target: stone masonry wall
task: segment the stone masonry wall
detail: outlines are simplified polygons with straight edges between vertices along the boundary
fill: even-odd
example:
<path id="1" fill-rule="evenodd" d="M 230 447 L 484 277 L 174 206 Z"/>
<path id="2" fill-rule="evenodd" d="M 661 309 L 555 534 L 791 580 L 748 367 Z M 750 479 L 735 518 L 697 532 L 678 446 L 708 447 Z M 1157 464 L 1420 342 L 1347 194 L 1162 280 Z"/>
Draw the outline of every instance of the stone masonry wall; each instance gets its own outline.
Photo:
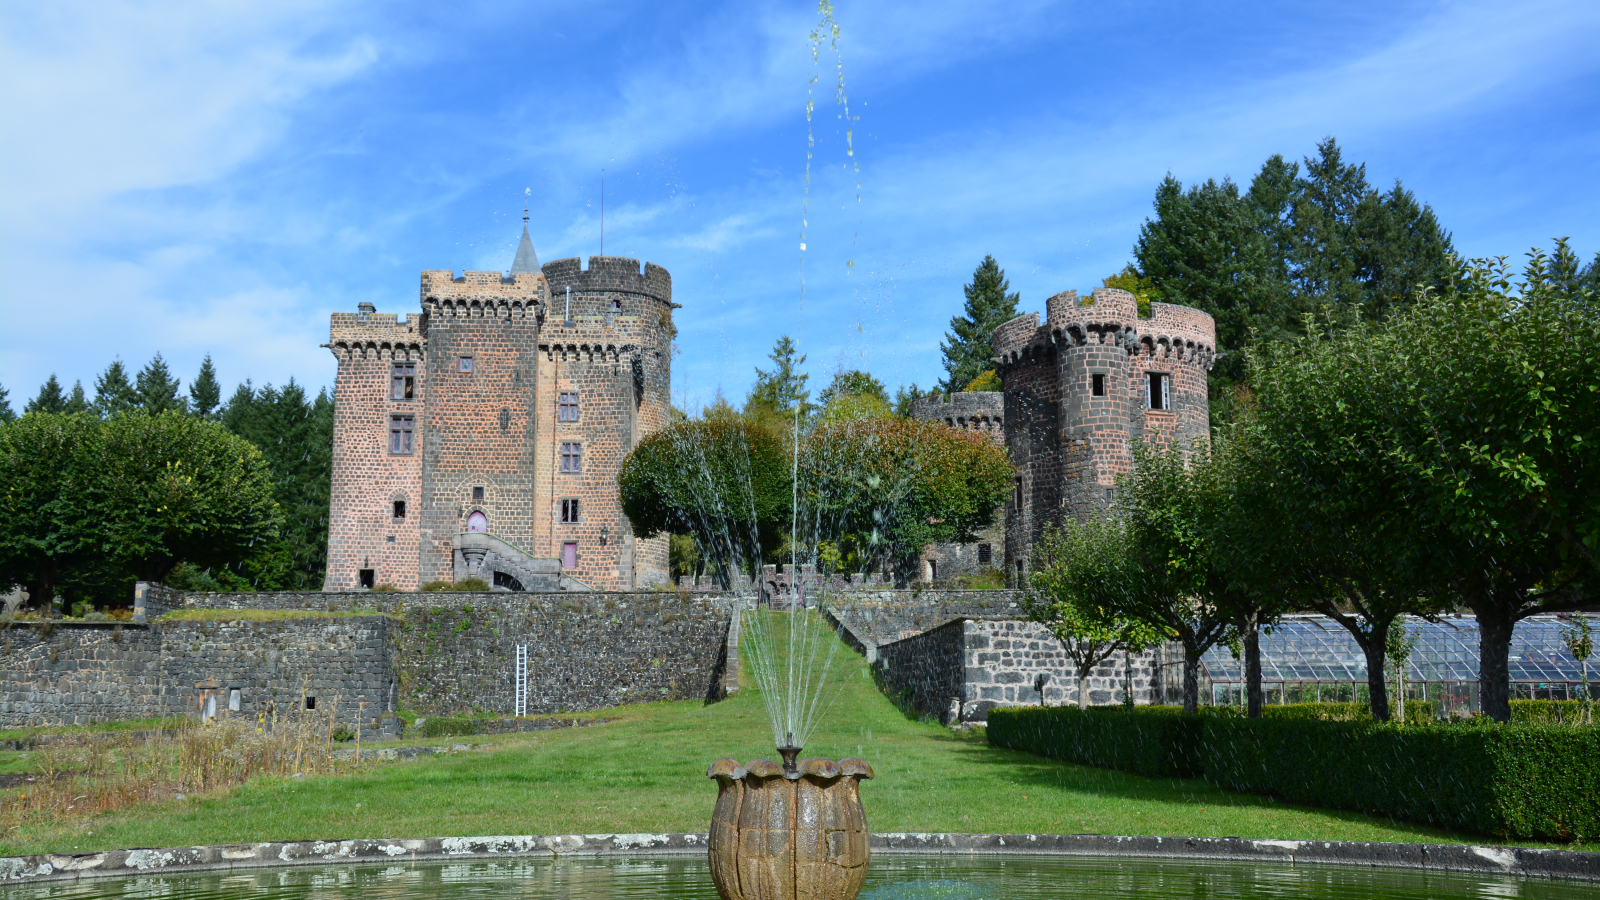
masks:
<path id="1" fill-rule="evenodd" d="M 626 703 L 718 697 L 728 688 L 726 663 L 733 599 L 659 591 L 543 594 L 503 592 L 363 593 L 296 592 L 181 595 L 183 608 L 255 609 L 374 610 L 396 617 L 393 645 L 399 707 L 432 716 L 480 711 L 509 714 L 513 711 L 516 646 L 526 645 L 530 665 L 528 713 L 593 710 Z"/>
<path id="2" fill-rule="evenodd" d="M 967 543 L 938 543 L 925 546 L 919 556 L 917 580 L 936 583 L 949 582 L 963 575 L 975 575 L 988 570 L 1006 571 L 1005 544 L 1005 509 L 1003 505 L 995 511 L 994 522 L 989 528 L 977 532 L 977 540 Z M 1004 395 L 999 392 L 958 392 L 947 395 L 937 394 L 912 401 L 912 418 L 943 423 L 949 428 L 982 432 L 997 446 L 1004 447 Z"/>
<path id="3" fill-rule="evenodd" d="M 962 722 L 986 722 L 988 710 L 997 706 L 1038 705 L 1041 701 L 1037 678 L 1047 676 L 1042 699 L 1046 705 L 1076 705 L 1078 698 L 1076 671 L 1060 642 L 1039 624 L 1023 621 L 962 619 L 904 640 L 879 646 L 879 680 L 893 692 L 905 692 L 919 712 L 949 721 L 957 715 Z M 1090 671 L 1088 686 L 1090 705 L 1105 705 L 1123 702 L 1128 661 L 1119 653 Z M 1134 702 L 1140 705 L 1159 701 L 1156 651 L 1135 654 L 1131 662 Z"/>
<path id="4" fill-rule="evenodd" d="M 190 714 L 198 711 L 199 682 L 216 681 L 219 712 L 227 709 L 230 690 L 240 690 L 240 716 L 275 711 L 286 714 L 300 707 L 302 694 L 317 698 L 325 711 L 337 701 L 339 708 L 355 714 L 364 701 L 370 721 L 391 707 L 395 679 L 390 663 L 388 619 L 379 617 L 309 617 L 274 621 L 178 622 L 144 626 L 105 623 L 6 629 L 0 655 L 0 727 L 62 725 Z"/>
<path id="5" fill-rule="evenodd" d="M 959 718 L 961 708 L 958 701 L 963 694 L 963 620 L 955 620 L 933 629 L 882 646 L 873 669 L 881 689 L 897 704 L 925 717 L 938 717 L 943 724 L 950 724 Z"/>

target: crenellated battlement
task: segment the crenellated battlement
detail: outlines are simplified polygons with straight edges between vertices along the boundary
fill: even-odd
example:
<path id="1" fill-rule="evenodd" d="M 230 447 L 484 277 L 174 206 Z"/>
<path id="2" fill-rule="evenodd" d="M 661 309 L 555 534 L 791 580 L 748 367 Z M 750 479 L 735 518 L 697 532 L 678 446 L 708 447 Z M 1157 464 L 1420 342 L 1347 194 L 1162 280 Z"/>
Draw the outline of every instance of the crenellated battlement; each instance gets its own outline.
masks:
<path id="1" fill-rule="evenodd" d="M 974 391 L 932 395 L 912 400 L 911 417 L 915 419 L 940 422 L 951 428 L 984 432 L 997 442 L 1003 444 L 1004 409 L 1004 394 L 997 391 Z"/>
<path id="2" fill-rule="evenodd" d="M 671 275 L 662 267 L 653 263 L 640 264 L 639 260 L 631 258 L 590 256 L 586 268 L 578 257 L 552 261 L 541 268 L 551 287 L 551 296 L 563 295 L 569 286 L 574 293 L 626 293 L 647 296 L 667 304 L 672 302 Z"/>
<path id="3" fill-rule="evenodd" d="M 1175 358 L 1201 365 L 1209 370 L 1215 359 L 1215 329 L 1213 317 L 1199 310 L 1171 304 L 1153 303 L 1151 317 L 1139 317 L 1136 297 L 1125 290 L 1097 288 L 1086 302 L 1074 291 L 1063 291 L 1048 298 L 1045 324 L 1039 325 L 1037 313 L 1020 316 L 997 328 L 992 339 L 997 365 L 1002 369 L 1034 357 L 1046 347 L 1070 348 L 1096 344 L 1113 344 L 1121 347 L 1131 356 Z"/>
<path id="4" fill-rule="evenodd" d="M 408 316 L 406 322 L 400 322 L 396 313 L 377 313 L 371 303 L 362 303 L 358 313 L 332 313 L 330 323 L 330 340 L 327 346 L 339 360 L 361 358 L 422 359 L 427 341 L 418 316 Z"/>

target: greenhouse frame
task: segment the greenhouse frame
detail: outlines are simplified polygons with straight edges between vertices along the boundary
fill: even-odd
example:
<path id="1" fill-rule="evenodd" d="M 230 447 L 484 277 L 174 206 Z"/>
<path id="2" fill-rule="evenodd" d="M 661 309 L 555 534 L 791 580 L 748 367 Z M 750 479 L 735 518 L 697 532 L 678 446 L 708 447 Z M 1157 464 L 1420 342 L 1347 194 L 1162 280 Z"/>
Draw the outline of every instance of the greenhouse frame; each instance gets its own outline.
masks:
<path id="1" fill-rule="evenodd" d="M 1308 702 L 1370 702 L 1365 656 L 1349 631 L 1330 617 L 1319 615 L 1287 615 L 1261 634 L 1263 701 L 1270 704 Z M 1435 702 L 1442 718 L 1479 712 L 1479 631 L 1475 617 L 1451 613 L 1431 622 L 1418 617 L 1402 617 L 1407 629 L 1418 638 L 1406 667 L 1405 698 Z M 1570 620 L 1567 616 L 1535 615 L 1517 623 L 1510 648 L 1509 667 L 1512 699 L 1584 699 L 1584 666 L 1570 653 L 1559 632 Z M 1199 688 L 1201 705 L 1244 705 L 1244 663 L 1228 645 L 1211 647 L 1202 657 Z M 1169 703 L 1181 702 L 1183 669 L 1182 646 L 1167 644 L 1159 653 L 1161 701 Z M 1593 693 L 1600 695 L 1600 668 L 1591 657 L 1588 675 Z M 1390 697 L 1396 697 L 1397 681 L 1392 672 L 1386 672 Z"/>

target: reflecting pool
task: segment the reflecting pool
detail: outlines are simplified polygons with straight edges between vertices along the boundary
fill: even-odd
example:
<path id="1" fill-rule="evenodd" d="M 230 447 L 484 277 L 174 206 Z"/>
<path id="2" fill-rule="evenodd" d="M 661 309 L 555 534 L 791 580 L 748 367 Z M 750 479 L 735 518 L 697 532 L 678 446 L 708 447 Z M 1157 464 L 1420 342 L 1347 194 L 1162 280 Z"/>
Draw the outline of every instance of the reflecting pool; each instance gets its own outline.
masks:
<path id="1" fill-rule="evenodd" d="M 1547 900 L 1596 897 L 1596 884 L 1394 869 L 1092 857 L 876 855 L 861 900 L 1045 900 L 1157 898 L 1536 898 Z M 266 869 L 218 873 L 153 875 L 76 883 L 68 882 L 6 887 L 0 894 L 7 898 L 103 898 L 165 900 L 368 898 L 375 900 L 585 900 L 643 898 L 717 898 L 705 858 L 698 857 L 572 858 Z"/>

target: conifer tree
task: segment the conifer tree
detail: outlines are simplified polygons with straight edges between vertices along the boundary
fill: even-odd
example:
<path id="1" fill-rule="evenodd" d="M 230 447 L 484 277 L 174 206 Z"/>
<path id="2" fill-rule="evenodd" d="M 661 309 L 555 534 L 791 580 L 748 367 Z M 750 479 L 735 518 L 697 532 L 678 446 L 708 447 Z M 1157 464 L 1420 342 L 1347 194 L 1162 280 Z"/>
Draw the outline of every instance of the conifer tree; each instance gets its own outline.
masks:
<path id="1" fill-rule="evenodd" d="M 946 392 L 960 391 L 985 371 L 992 368 L 993 351 L 991 341 L 994 329 L 1016 316 L 1020 293 L 1008 293 L 1009 285 L 1004 272 L 991 255 L 987 255 L 975 270 L 972 282 L 963 287 L 966 299 L 963 316 L 953 317 L 945 341 L 941 345 L 946 373 L 942 386 Z"/>
<path id="2" fill-rule="evenodd" d="M 808 417 L 813 409 L 806 386 L 809 376 L 799 371 L 808 358 L 804 355 L 796 356 L 796 347 L 789 335 L 783 335 L 776 343 L 769 357 L 775 365 L 771 371 L 756 369 L 757 377 L 744 406 L 746 413 L 758 414 L 762 412 L 790 414 L 799 406 L 802 417 Z"/>
<path id="3" fill-rule="evenodd" d="M 70 414 L 91 412 L 91 405 L 87 399 L 81 380 L 77 380 L 71 393 L 65 402 L 63 412 Z"/>
<path id="4" fill-rule="evenodd" d="M 66 400 L 55 374 L 52 373 L 35 399 L 29 402 L 25 408 L 25 413 L 42 413 L 53 414 L 65 412 L 66 406 Z"/>
<path id="5" fill-rule="evenodd" d="M 16 420 L 16 414 L 12 409 L 9 402 L 9 391 L 0 384 L 0 423 L 8 423 Z"/>
<path id="6" fill-rule="evenodd" d="M 208 353 L 204 358 L 197 377 L 191 383 L 189 390 L 190 410 L 194 415 L 206 419 L 216 419 L 219 412 L 220 386 L 216 379 L 211 357 Z"/>
<path id="7" fill-rule="evenodd" d="M 157 414 L 168 411 L 185 411 L 185 400 L 179 395 L 180 381 L 173 376 L 159 351 L 146 367 L 137 375 L 136 384 L 139 405 L 151 414 Z"/>
<path id="8" fill-rule="evenodd" d="M 104 419 L 138 406 L 138 396 L 127 376 L 125 367 L 120 360 L 114 360 L 96 380 L 95 385 L 96 395 L 94 403 L 94 411 Z"/>

